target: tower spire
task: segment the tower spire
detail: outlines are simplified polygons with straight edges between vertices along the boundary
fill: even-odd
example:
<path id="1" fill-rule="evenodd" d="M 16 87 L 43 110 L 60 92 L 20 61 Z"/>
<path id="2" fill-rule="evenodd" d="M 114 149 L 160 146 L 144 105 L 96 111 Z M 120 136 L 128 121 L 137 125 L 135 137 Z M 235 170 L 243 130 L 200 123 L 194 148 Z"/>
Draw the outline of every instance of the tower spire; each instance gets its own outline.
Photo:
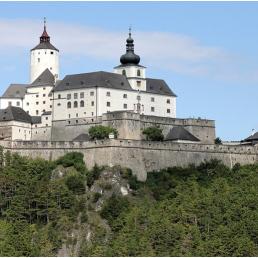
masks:
<path id="1" fill-rule="evenodd" d="M 49 42 L 50 42 L 50 38 L 46 30 L 46 17 L 44 17 L 44 29 L 42 34 L 40 38 L 40 43 Z"/>

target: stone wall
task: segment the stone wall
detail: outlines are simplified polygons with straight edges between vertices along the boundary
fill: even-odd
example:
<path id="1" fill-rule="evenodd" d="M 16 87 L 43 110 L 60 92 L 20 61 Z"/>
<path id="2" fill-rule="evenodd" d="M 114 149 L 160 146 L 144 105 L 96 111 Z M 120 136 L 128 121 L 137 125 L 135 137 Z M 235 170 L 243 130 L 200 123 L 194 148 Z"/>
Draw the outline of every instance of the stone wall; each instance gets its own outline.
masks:
<path id="1" fill-rule="evenodd" d="M 52 126 L 52 140 L 72 140 L 80 134 L 87 133 L 91 126 L 100 125 L 115 127 L 118 131 L 120 139 L 139 140 L 143 139 L 142 131 L 147 127 L 156 126 L 162 128 L 165 137 L 174 126 L 182 126 L 202 141 L 202 143 L 214 143 L 215 136 L 215 123 L 213 120 L 195 119 L 184 119 L 160 117 L 141 115 L 136 113 L 123 111 L 105 113 L 102 117 L 97 117 L 81 119 L 70 119 L 62 121 L 53 121 Z"/>
<path id="2" fill-rule="evenodd" d="M 146 141 L 109 139 L 101 141 L 78 142 L 58 141 L 53 142 L 47 141 L 21 141 L 17 142 L 5 141 L 0 143 L 5 149 L 13 152 L 17 152 L 24 156 L 28 156 L 34 158 L 39 157 L 50 160 L 54 160 L 68 152 L 77 151 L 84 153 L 84 159 L 88 168 L 92 168 L 94 164 L 111 166 L 118 165 L 125 167 L 131 168 L 134 174 L 136 174 L 139 180 L 145 180 L 148 172 L 155 170 L 157 171 L 167 167 L 180 166 L 184 167 L 190 164 L 200 164 L 201 162 L 210 160 L 215 158 L 220 160 L 226 165 L 230 167 L 237 163 L 244 164 L 252 164 L 258 161 L 257 157 L 258 147 L 252 146 L 243 146 L 221 145 L 194 143 L 157 142 L 150 142 Z"/>

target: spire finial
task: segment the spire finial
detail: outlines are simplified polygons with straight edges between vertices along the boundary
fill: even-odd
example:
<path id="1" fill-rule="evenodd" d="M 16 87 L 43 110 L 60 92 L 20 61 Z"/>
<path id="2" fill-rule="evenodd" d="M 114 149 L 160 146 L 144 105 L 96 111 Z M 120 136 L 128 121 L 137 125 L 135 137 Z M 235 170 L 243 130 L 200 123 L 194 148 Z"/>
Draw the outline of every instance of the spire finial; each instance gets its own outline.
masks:
<path id="1" fill-rule="evenodd" d="M 44 17 L 44 30 L 46 30 L 46 17 Z"/>
<path id="2" fill-rule="evenodd" d="M 131 36 L 131 34 L 132 26 L 130 24 L 129 29 L 129 36 Z"/>

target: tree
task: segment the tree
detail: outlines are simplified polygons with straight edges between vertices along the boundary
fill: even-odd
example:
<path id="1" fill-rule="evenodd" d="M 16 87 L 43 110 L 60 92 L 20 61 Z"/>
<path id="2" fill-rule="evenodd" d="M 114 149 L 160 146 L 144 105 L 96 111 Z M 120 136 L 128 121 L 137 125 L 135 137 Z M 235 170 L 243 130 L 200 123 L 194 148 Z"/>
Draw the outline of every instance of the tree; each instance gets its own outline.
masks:
<path id="1" fill-rule="evenodd" d="M 214 143 L 218 145 L 222 144 L 222 140 L 218 137 L 214 140 Z"/>
<path id="2" fill-rule="evenodd" d="M 164 140 L 164 136 L 162 132 L 162 129 L 161 129 L 157 127 L 147 127 L 149 128 L 145 128 L 142 133 L 145 135 L 146 135 L 146 139 L 152 141 L 162 141 Z"/>
<path id="3" fill-rule="evenodd" d="M 99 125 L 98 126 L 94 126 L 89 129 L 89 134 L 91 139 L 102 139 L 109 138 L 109 134 L 113 133 L 115 138 L 117 138 L 118 134 L 118 133 L 117 129 L 113 128 L 109 126 L 105 126 Z"/>

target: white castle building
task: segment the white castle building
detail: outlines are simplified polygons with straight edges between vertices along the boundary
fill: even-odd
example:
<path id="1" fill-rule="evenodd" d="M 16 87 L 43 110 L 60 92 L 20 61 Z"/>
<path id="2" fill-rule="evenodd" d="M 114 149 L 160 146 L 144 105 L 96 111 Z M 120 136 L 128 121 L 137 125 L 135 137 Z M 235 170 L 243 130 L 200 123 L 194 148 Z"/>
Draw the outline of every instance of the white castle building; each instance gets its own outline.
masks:
<path id="1" fill-rule="evenodd" d="M 126 41 L 126 53 L 121 56 L 119 65 L 114 68 L 113 72 L 108 72 L 100 71 L 87 73 L 67 75 L 61 80 L 59 80 L 59 50 L 51 44 L 49 36 L 46 29 L 46 23 L 44 20 L 44 29 L 40 39 L 40 43 L 30 51 L 30 84 L 11 84 L 4 93 L 0 99 L 0 122 L 5 124 L 0 136 L 3 139 L 9 138 L 13 139 L 27 140 L 40 138 L 47 139 L 50 137 L 52 125 L 59 121 L 64 122 L 69 125 L 74 122 L 79 124 L 82 121 L 93 121 L 107 113 L 117 111 L 126 111 L 145 115 L 174 118 L 176 117 L 176 96 L 164 80 L 149 78 L 146 77 L 146 67 L 140 65 L 140 57 L 134 53 L 134 41 L 131 36 L 131 29 L 129 32 L 129 36 Z M 17 121 L 18 118 L 13 115 L 18 113 L 20 118 L 22 112 L 27 113 L 22 116 L 26 121 L 21 122 L 26 124 L 20 125 L 21 121 Z M 16 122 L 18 122 L 17 126 L 14 130 L 10 129 L 16 126 Z M 10 126 L 9 130 L 5 129 L 7 125 Z"/>

